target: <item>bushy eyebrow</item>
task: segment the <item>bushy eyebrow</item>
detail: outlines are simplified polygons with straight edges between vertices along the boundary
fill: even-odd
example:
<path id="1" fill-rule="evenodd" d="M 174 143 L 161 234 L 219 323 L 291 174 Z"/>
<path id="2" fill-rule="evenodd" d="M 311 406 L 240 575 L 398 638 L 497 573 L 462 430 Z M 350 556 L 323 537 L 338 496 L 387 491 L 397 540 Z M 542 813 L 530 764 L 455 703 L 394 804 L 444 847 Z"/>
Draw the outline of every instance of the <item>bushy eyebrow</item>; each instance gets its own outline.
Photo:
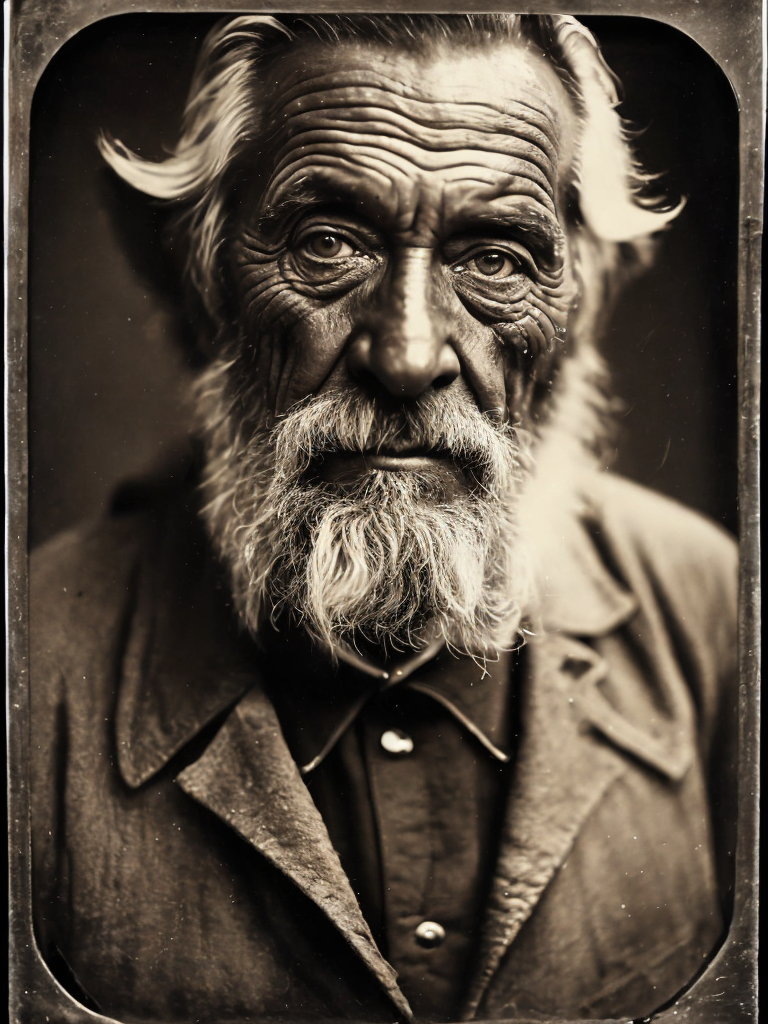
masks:
<path id="1" fill-rule="evenodd" d="M 506 195 L 502 193 L 486 200 L 473 197 L 458 206 L 445 224 L 446 240 L 484 236 L 492 238 L 509 237 L 535 248 L 545 263 L 555 262 L 564 233 L 556 219 L 531 198 L 524 195 Z M 259 228 L 266 233 L 279 230 L 301 215 L 322 208 L 332 212 L 349 211 L 380 228 L 385 228 L 387 213 L 385 206 L 343 182 L 333 183 L 324 176 L 312 175 L 296 183 L 274 203 L 259 210 Z"/>
<path id="2" fill-rule="evenodd" d="M 546 261 L 554 261 L 563 238 L 563 230 L 554 218 L 539 211 L 538 205 L 526 200 L 522 197 L 516 197 L 507 206 L 497 202 L 473 202 L 459 208 L 448 226 L 448 233 L 451 237 L 488 235 L 497 237 L 510 236 L 522 242 L 534 245 Z"/>
<path id="3" fill-rule="evenodd" d="M 353 193 L 342 186 L 332 185 L 324 178 L 310 180 L 306 179 L 297 183 L 286 193 L 278 198 L 275 203 L 260 206 L 258 213 L 259 226 L 266 231 L 274 230 L 291 221 L 298 215 L 318 207 L 360 209 L 361 205 L 359 201 L 355 201 Z"/>

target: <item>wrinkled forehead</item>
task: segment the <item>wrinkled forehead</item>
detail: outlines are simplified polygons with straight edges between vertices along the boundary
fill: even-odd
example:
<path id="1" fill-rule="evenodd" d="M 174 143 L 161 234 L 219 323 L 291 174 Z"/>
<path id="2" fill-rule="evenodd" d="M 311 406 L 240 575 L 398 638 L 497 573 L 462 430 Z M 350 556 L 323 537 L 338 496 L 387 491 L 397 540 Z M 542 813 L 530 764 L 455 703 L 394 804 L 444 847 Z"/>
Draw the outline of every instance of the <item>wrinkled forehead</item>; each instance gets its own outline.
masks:
<path id="1" fill-rule="evenodd" d="M 519 185 L 528 180 L 533 197 L 554 211 L 557 189 L 572 161 L 575 118 L 572 103 L 554 68 L 544 55 L 517 42 L 488 40 L 487 45 L 462 46 L 448 40 L 416 53 L 365 41 L 302 44 L 269 66 L 265 111 L 266 135 L 272 140 L 273 170 L 269 192 L 297 176 L 310 158 L 315 165 L 348 159 L 365 171 L 364 150 L 388 150 L 387 163 L 406 174 L 435 173 L 445 181 L 498 185 L 500 175 L 514 177 Z"/>

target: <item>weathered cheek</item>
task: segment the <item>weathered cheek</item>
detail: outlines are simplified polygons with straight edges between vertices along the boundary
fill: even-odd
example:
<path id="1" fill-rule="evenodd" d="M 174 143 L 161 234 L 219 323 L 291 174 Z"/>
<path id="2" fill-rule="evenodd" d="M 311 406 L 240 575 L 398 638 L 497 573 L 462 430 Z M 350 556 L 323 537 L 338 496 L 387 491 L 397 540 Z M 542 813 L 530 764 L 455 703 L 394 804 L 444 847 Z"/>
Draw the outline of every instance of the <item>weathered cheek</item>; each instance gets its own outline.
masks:
<path id="1" fill-rule="evenodd" d="M 567 350 L 569 318 L 574 307 L 577 291 L 575 277 L 567 267 L 556 279 L 538 281 L 532 285 L 524 300 L 518 303 L 513 316 L 495 322 L 493 326 L 504 354 L 504 371 L 508 410 L 512 419 L 528 427 L 536 414 L 535 405 L 546 400 L 551 390 L 551 385 L 557 365 Z"/>
<path id="2" fill-rule="evenodd" d="M 239 297 L 240 335 L 250 352 L 249 371 L 256 386 L 260 387 L 268 408 L 274 415 L 280 415 L 297 402 L 318 390 L 339 359 L 349 332 L 349 320 L 336 304 L 331 306 L 296 292 L 277 255 L 259 255 L 249 248 L 240 254 L 236 262 Z"/>
<path id="3" fill-rule="evenodd" d="M 520 307 L 519 313 L 510 326 L 513 328 L 517 346 L 530 365 L 536 365 L 562 350 L 566 336 L 568 319 L 573 299 L 573 290 L 569 288 L 559 288 L 552 290 L 538 284 L 533 286 Z"/>

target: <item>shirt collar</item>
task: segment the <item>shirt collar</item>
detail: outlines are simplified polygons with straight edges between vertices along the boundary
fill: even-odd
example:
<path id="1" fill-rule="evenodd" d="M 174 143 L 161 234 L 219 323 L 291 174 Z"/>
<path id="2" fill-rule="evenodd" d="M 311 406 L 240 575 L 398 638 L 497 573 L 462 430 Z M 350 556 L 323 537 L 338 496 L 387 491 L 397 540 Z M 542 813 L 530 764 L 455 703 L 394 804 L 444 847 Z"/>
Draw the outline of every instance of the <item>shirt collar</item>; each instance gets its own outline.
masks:
<path id="1" fill-rule="evenodd" d="M 249 688 L 266 683 L 264 656 L 240 627 L 232 609 L 225 577 L 211 552 L 198 516 L 194 492 L 189 492 L 153 514 L 149 536 L 135 581 L 134 606 L 121 665 L 116 724 L 117 756 L 122 776 L 132 788 L 152 777 L 196 735 L 231 707 Z M 544 600 L 541 622 L 544 629 L 584 637 L 605 635 L 630 617 L 637 607 L 635 597 L 612 575 L 601 552 L 598 518 L 586 506 L 582 515 L 569 521 L 551 538 L 540 564 L 540 580 Z M 436 664 L 453 655 L 443 649 L 431 657 Z M 269 680 L 270 689 L 289 673 L 284 671 Z M 469 717 L 482 716 L 481 698 Z M 317 706 L 328 703 L 325 692 Z"/>
<path id="2" fill-rule="evenodd" d="M 267 645 L 268 659 L 265 674 L 272 682 L 268 687 L 292 752 L 304 775 L 308 775 L 320 765 L 370 702 L 380 695 L 397 690 L 420 693 L 441 706 L 496 760 L 505 763 L 510 759 L 503 747 L 506 743 L 505 726 L 512 657 L 509 651 L 483 666 L 469 657 L 453 654 L 441 638 L 436 638 L 421 651 L 383 666 L 347 647 L 337 647 L 334 652 L 317 648 L 305 638 L 289 631 L 286 635 L 278 635 Z"/>
<path id="3" fill-rule="evenodd" d="M 402 683 L 424 664 L 432 659 L 445 645 L 445 640 L 438 636 L 427 641 L 425 646 L 415 654 L 410 654 L 390 664 L 386 668 L 365 657 L 346 644 L 340 642 L 332 652 L 337 658 L 354 669 L 367 675 L 384 685 Z"/>

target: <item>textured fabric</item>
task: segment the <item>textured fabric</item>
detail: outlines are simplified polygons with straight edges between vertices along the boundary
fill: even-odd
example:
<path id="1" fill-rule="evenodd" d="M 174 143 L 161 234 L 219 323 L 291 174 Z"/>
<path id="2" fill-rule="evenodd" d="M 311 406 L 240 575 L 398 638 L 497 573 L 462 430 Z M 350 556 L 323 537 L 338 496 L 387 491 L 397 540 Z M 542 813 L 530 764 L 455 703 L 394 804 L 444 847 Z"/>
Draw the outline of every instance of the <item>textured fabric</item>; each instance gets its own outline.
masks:
<path id="1" fill-rule="evenodd" d="M 283 737 L 256 647 L 235 628 L 223 583 L 207 554 L 194 513 L 182 500 L 140 515 L 122 516 L 60 538 L 37 553 L 31 584 L 32 810 L 37 933 L 43 954 L 67 988 L 111 1018 L 140 1021 L 309 1019 L 402 1020 L 410 1012 L 392 966 L 379 950 L 324 823 Z M 692 979 L 720 937 L 730 882 L 735 753 L 735 559 L 732 541 L 701 518 L 623 481 L 599 476 L 585 483 L 584 511 L 554 537 L 541 570 L 548 596 L 545 624 L 529 642 L 517 689 L 520 735 L 481 932 L 470 960 L 461 1017 L 642 1017 Z"/>

